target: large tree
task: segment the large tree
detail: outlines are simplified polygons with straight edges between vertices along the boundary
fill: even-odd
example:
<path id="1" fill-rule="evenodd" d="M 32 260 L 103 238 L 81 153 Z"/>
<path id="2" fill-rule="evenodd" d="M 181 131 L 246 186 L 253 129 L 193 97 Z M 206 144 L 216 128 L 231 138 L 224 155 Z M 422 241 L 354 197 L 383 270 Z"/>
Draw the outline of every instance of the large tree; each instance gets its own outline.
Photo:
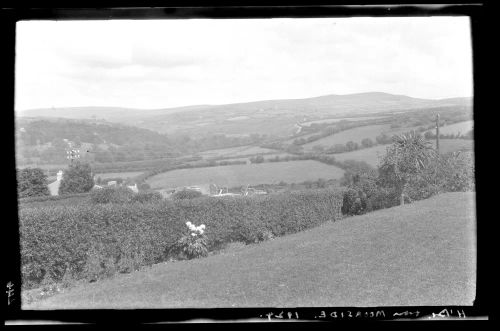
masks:
<path id="1" fill-rule="evenodd" d="M 17 182 L 18 197 L 20 198 L 36 196 L 46 196 L 50 194 L 47 184 L 47 178 L 45 174 L 42 169 L 38 168 L 27 168 L 23 169 L 17 169 Z"/>
<path id="2" fill-rule="evenodd" d="M 59 195 L 77 193 L 82 193 L 90 191 L 94 187 L 94 182 L 91 169 L 89 164 L 76 161 L 75 163 L 70 165 L 64 172 L 59 188 Z"/>
<path id="3" fill-rule="evenodd" d="M 407 186 L 412 180 L 421 175 L 437 155 L 430 142 L 425 140 L 422 136 L 414 131 L 395 137 L 394 143 L 387 148 L 387 152 L 381 162 L 379 169 L 380 178 L 383 182 L 385 186 L 390 186 L 394 187 L 401 200 L 401 204 L 404 204 L 404 197 L 407 196 Z"/>

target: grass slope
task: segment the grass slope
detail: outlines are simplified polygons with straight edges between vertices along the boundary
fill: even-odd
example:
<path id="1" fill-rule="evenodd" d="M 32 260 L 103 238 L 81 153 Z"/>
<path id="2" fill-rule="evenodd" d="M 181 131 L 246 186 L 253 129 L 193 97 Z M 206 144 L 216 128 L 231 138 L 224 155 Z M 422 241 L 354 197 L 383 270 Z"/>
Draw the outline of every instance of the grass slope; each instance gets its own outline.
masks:
<path id="1" fill-rule="evenodd" d="M 140 271 L 91 284 L 85 284 L 32 305 L 22 307 L 24 309 L 86 309 L 109 308 L 238 307 L 276 306 L 281 307 L 312 306 L 367 306 L 472 305 L 475 295 L 475 195 L 471 193 L 448 193 L 409 205 L 379 211 L 326 224 L 314 229 L 201 259 L 160 264 Z"/>

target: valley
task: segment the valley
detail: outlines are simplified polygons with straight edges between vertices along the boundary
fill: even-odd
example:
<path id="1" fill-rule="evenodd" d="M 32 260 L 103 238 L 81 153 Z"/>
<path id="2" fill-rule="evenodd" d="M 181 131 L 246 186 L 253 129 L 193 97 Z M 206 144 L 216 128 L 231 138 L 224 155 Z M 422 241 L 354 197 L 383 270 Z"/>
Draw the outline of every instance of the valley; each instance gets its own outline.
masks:
<path id="1" fill-rule="evenodd" d="M 344 96 L 334 95 L 305 99 L 275 100 L 216 106 L 204 105 L 167 109 L 145 110 L 103 107 L 87 107 L 63 109 L 38 109 L 21 112 L 16 124 L 18 167 L 39 167 L 46 171 L 49 181 L 53 181 L 57 171 L 67 166 L 66 151 L 70 148 L 79 149 L 81 160 L 92 165 L 96 177 L 103 181 L 119 178 L 130 184 L 146 181 L 154 190 L 185 186 L 205 186 L 211 183 L 228 186 L 275 184 L 280 182 L 299 183 L 321 179 L 339 180 L 346 171 L 330 164 L 323 164 L 312 159 L 317 156 L 326 155 L 340 162 L 351 160 L 362 162 L 376 168 L 393 136 L 413 130 L 424 133 L 433 131 L 435 114 L 440 113 L 443 125 L 439 132 L 445 135 L 469 132 L 472 128 L 471 98 L 426 100 L 380 93 L 365 93 Z M 441 139 L 441 153 L 473 149 L 472 139 Z M 170 164 L 177 164 L 175 170 L 171 170 Z"/>

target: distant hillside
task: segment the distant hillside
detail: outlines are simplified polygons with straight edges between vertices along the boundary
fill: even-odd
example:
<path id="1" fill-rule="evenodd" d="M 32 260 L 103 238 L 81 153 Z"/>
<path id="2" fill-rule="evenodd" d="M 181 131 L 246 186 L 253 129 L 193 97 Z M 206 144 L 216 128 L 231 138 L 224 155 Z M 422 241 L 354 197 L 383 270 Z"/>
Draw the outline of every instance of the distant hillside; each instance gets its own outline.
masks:
<path id="1" fill-rule="evenodd" d="M 175 157 L 209 149 L 213 149 L 259 143 L 263 137 L 256 135 L 249 137 L 228 137 L 221 135 L 207 135 L 197 140 L 185 135 L 167 135 L 142 128 L 112 122 L 75 119 L 53 118 L 41 118 L 19 117 L 16 121 L 16 159 L 19 165 L 30 164 L 54 164 L 67 162 L 67 151 L 72 148 L 79 149 L 82 159 L 101 163 L 148 160 Z"/>
<path id="2" fill-rule="evenodd" d="M 51 120 L 27 118 L 18 118 L 16 125 L 16 137 L 18 162 L 22 163 L 32 159 L 42 163 L 62 163 L 66 161 L 66 151 L 72 147 L 80 149 L 82 158 L 88 158 L 100 162 L 124 161 L 176 156 L 180 154 L 179 149 L 179 143 L 159 133 L 140 128 L 110 123 L 96 123 L 89 121 L 61 119 L 56 118 Z"/>
<path id="3" fill-rule="evenodd" d="M 89 119 L 93 118 L 128 124 L 160 132 L 171 133 L 186 133 L 192 135 L 211 133 L 219 133 L 235 135 L 256 133 L 285 135 L 289 133 L 295 123 L 307 120 L 315 120 L 333 117 L 372 114 L 390 111 L 407 111 L 416 109 L 449 106 L 472 107 L 472 98 L 453 98 L 434 100 L 414 98 L 402 95 L 396 95 L 378 92 L 342 95 L 328 95 L 310 98 L 298 99 L 269 100 L 221 105 L 202 105 L 151 110 L 109 107 L 86 107 L 47 109 L 35 109 L 18 112 L 18 116 L 41 116 Z"/>

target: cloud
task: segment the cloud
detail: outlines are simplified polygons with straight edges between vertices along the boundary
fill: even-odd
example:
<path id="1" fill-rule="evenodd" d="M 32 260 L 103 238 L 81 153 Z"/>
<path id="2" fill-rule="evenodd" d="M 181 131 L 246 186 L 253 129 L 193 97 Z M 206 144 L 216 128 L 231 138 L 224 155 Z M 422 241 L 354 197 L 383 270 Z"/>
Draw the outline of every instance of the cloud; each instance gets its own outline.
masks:
<path id="1" fill-rule="evenodd" d="M 182 53 L 172 54 L 171 52 L 165 53 L 156 51 L 153 49 L 140 49 L 134 48 L 131 61 L 135 65 L 139 65 L 144 67 L 165 68 L 182 67 L 187 66 L 196 65 L 201 63 L 202 59 L 196 57 L 188 54 L 180 54 Z"/>
<path id="2" fill-rule="evenodd" d="M 41 22 L 31 21 L 18 23 L 16 70 L 16 105 L 19 109 L 58 106 L 103 105 L 148 108 L 159 108 L 197 104 L 216 104 L 278 98 L 296 98 L 322 95 L 377 91 L 427 98 L 441 98 L 472 95 L 472 65 L 468 19 L 452 17 L 432 18 L 356 18 L 211 20 L 207 19 L 183 20 Z"/>

